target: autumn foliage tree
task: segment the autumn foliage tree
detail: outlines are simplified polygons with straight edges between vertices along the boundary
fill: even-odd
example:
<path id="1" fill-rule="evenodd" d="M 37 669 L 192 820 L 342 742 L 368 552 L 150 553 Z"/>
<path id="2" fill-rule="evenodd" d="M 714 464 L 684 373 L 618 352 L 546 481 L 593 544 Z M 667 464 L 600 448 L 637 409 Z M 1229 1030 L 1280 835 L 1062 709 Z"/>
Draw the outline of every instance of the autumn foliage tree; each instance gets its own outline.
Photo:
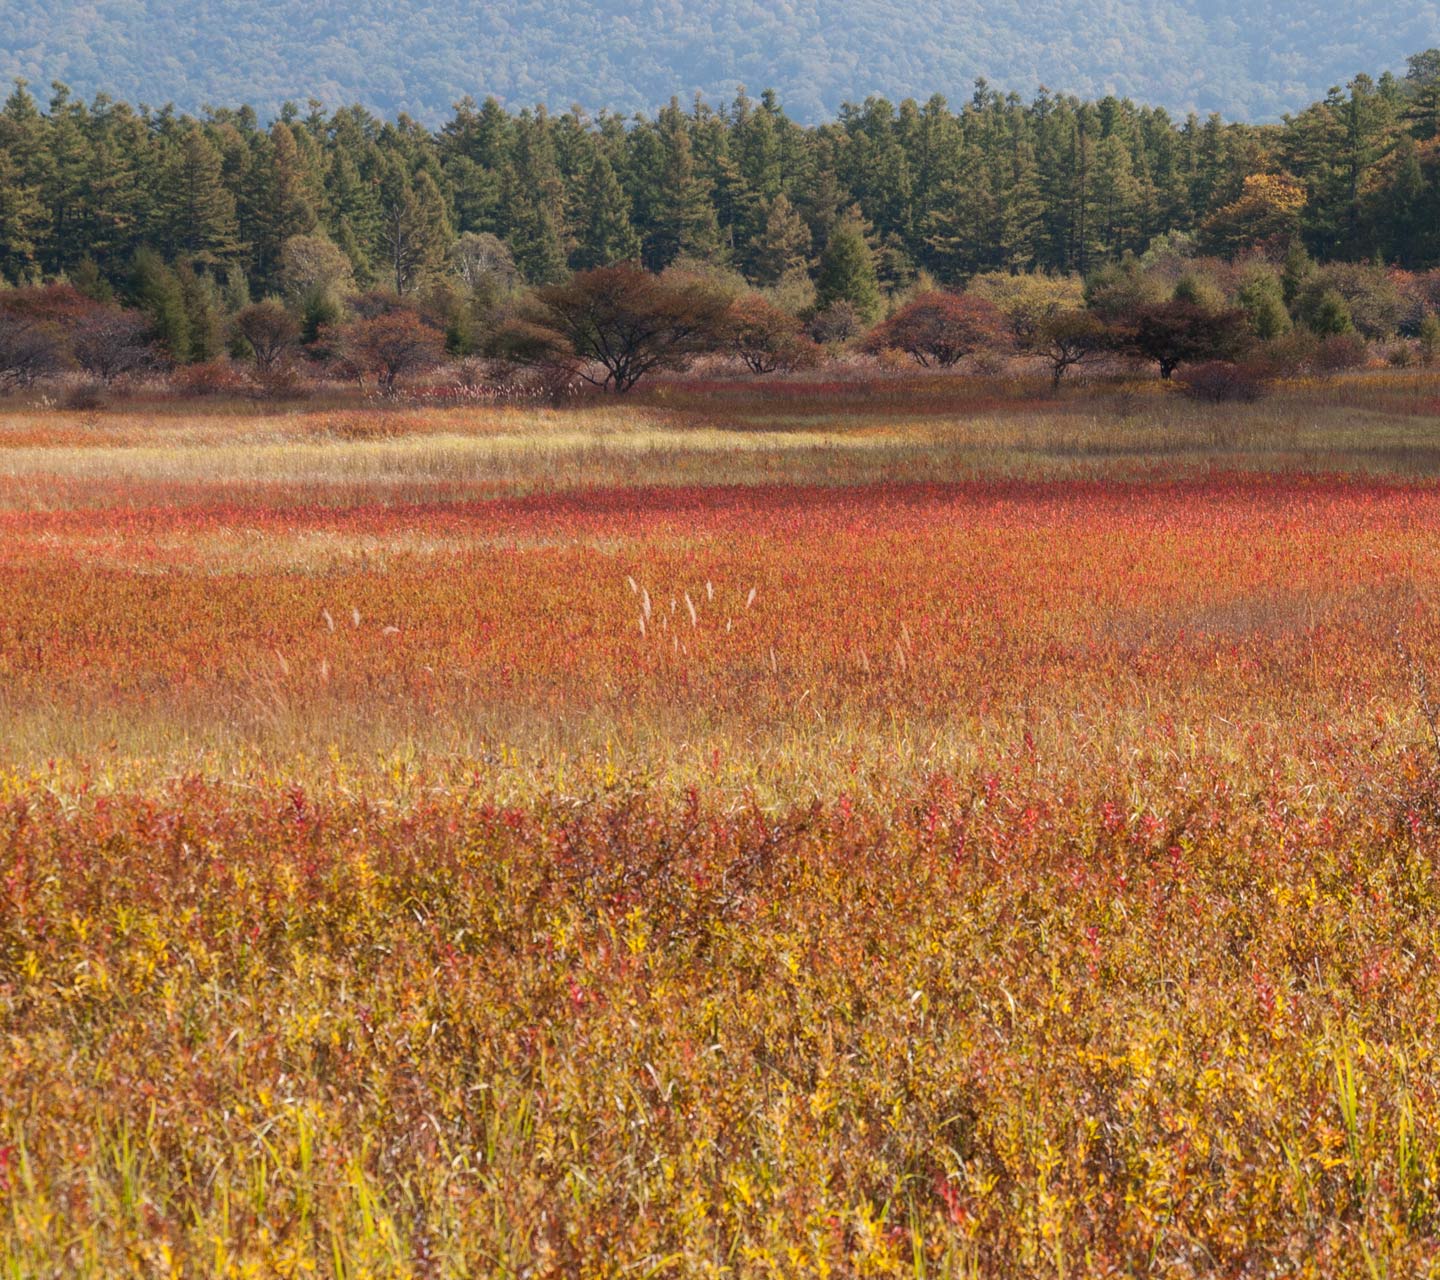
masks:
<path id="1" fill-rule="evenodd" d="M 1282 175 L 1260 173 L 1245 177 L 1239 198 L 1209 215 L 1200 228 L 1203 241 L 1216 252 L 1233 255 L 1247 249 L 1259 248 L 1281 255 L 1299 230 L 1307 196 L 1302 184 Z"/>
<path id="2" fill-rule="evenodd" d="M 727 317 L 724 345 L 754 374 L 765 374 L 780 370 L 789 371 L 812 364 L 818 359 L 819 350 L 814 340 L 805 333 L 798 319 L 759 294 L 750 293 L 732 303 Z"/>
<path id="3" fill-rule="evenodd" d="M 235 317 L 233 327 L 235 334 L 249 351 L 258 370 L 263 374 L 272 372 L 282 364 L 298 344 L 301 334 L 301 325 L 282 304 L 274 300 L 266 300 L 243 308 Z"/>
<path id="4" fill-rule="evenodd" d="M 1177 368 L 1187 363 L 1233 359 L 1243 351 L 1248 336 L 1244 313 L 1239 310 L 1211 310 L 1190 301 L 1172 300 L 1139 306 L 1123 329 L 1121 345 L 1130 354 L 1157 364 L 1162 379 L 1169 380 Z"/>
<path id="5" fill-rule="evenodd" d="M 492 343 L 492 353 L 520 364 L 553 368 L 566 367 L 591 384 L 623 394 L 652 371 L 684 368 L 696 354 L 718 349 L 724 338 L 730 301 L 724 291 L 695 276 L 656 275 L 628 262 L 579 272 L 566 282 L 537 288 L 516 319 L 501 327 Z"/>
<path id="6" fill-rule="evenodd" d="M 1022 350 L 1028 355 L 1046 362 L 1050 371 L 1052 391 L 1058 390 L 1063 378 L 1070 369 L 1095 360 L 1116 349 L 1117 333 L 1099 317 L 1090 312 L 1078 309 L 1065 309 L 1040 316 L 1022 342 Z"/>
<path id="7" fill-rule="evenodd" d="M 997 307 L 986 299 L 939 291 L 923 293 L 873 329 L 866 340 L 865 348 L 875 354 L 886 349 L 906 352 L 923 367 L 951 367 L 975 351 L 1004 345 L 1006 328 L 1003 316 Z"/>
<path id="8" fill-rule="evenodd" d="M 360 376 L 373 375 L 384 395 L 394 395 L 399 378 L 435 367 L 444 359 L 444 336 L 413 310 L 400 309 L 358 319 L 340 328 L 333 344 L 339 357 Z"/>

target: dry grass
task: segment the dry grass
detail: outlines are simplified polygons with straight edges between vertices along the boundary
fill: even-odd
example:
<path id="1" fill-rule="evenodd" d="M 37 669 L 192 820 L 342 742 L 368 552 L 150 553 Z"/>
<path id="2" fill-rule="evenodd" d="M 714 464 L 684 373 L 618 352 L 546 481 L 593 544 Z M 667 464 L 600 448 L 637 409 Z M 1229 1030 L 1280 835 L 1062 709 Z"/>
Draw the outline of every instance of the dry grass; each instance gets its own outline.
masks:
<path id="1" fill-rule="evenodd" d="M 344 505 L 373 500 L 405 503 L 552 489 L 702 484 L 922 482 L 1002 476 L 1048 479 L 1193 475 L 1215 470 L 1338 471 L 1424 476 L 1440 474 L 1433 422 L 1440 401 L 1440 380 L 1428 375 L 1391 374 L 1293 388 L 1257 406 L 1200 406 L 1146 384 L 1120 393 L 1073 393 L 1057 402 L 933 393 L 933 378 L 907 394 L 891 384 L 850 384 L 838 403 L 798 396 L 775 399 L 743 383 L 739 394 L 702 396 L 682 383 L 616 404 L 598 401 L 563 410 L 493 407 L 425 410 L 352 408 L 240 413 L 234 405 L 183 415 L 171 404 L 80 415 L 58 410 L 17 412 L 0 418 L 0 504 L 16 510 L 106 502 L 117 485 L 128 500 L 156 485 L 189 501 L 254 494 L 272 506 L 290 491 L 296 504 Z"/>

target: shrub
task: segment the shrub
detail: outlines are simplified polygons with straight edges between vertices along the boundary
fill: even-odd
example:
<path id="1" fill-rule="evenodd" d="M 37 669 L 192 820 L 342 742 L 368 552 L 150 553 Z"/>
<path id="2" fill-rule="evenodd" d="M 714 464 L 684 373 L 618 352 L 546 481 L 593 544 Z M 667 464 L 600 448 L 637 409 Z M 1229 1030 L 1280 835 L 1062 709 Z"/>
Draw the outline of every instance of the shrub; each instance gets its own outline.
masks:
<path id="1" fill-rule="evenodd" d="M 187 397 L 205 397 L 238 394 L 245 390 L 245 381 L 229 360 L 218 359 L 177 368 L 170 376 L 169 385 L 176 392 Z"/>
<path id="2" fill-rule="evenodd" d="M 863 320 L 856 308 L 847 301 L 841 300 L 832 303 L 816 312 L 807 325 L 805 329 L 814 342 L 827 346 L 839 346 L 854 340 L 863 331 Z"/>
<path id="3" fill-rule="evenodd" d="M 85 382 L 71 388 L 64 397 L 64 407 L 70 410 L 85 412 L 94 411 L 105 407 L 107 400 L 107 388 L 103 383 L 93 382 Z"/>
<path id="4" fill-rule="evenodd" d="M 1263 365 L 1247 362 L 1207 361 L 1188 368 L 1182 380 L 1182 390 L 1189 398 L 1208 403 L 1252 403 L 1261 399 L 1269 389 Z"/>
<path id="5" fill-rule="evenodd" d="M 1331 335 L 1322 339 L 1317 347 L 1315 357 L 1315 369 L 1322 374 L 1334 374 L 1361 367 L 1368 363 L 1369 357 L 1368 345 L 1362 337 L 1352 332 Z"/>
<path id="6" fill-rule="evenodd" d="M 1297 328 L 1258 347 L 1251 357 L 1252 362 L 1264 368 L 1268 377 L 1274 379 L 1300 376 L 1314 369 L 1320 340 L 1307 329 Z"/>
<path id="7" fill-rule="evenodd" d="M 873 329 L 866 339 L 865 348 L 872 354 L 885 349 L 902 350 L 923 367 L 951 368 L 965 357 L 979 350 L 998 348 L 1004 344 L 1006 328 L 1003 315 L 995 305 L 984 298 L 941 291 L 934 291 L 920 295 Z"/>
<path id="8" fill-rule="evenodd" d="M 310 388 L 300 369 L 290 362 L 282 362 L 267 368 L 257 368 L 254 372 L 252 386 L 255 393 L 266 399 L 285 399 L 292 400 L 304 398 L 308 393 Z"/>
<path id="9" fill-rule="evenodd" d="M 1311 282 L 1300 295 L 1299 304 L 1302 315 L 1332 294 L 1343 300 L 1345 314 L 1355 329 L 1364 337 L 1372 340 L 1390 337 L 1397 331 L 1406 316 L 1407 304 L 1395 279 L 1383 268 L 1368 264 L 1336 262 L 1318 268 Z M 1317 328 L 1317 333 L 1342 331 Z M 1333 308 L 1333 301 L 1326 300 L 1325 308 Z"/>

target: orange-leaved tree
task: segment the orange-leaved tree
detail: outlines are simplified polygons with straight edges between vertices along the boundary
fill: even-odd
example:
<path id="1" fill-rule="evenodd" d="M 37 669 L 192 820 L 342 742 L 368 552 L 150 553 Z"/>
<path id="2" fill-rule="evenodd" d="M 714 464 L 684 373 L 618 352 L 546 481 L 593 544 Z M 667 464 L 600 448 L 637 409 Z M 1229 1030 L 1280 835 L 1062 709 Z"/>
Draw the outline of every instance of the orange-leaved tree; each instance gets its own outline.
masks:
<path id="1" fill-rule="evenodd" d="M 726 321 L 725 347 L 753 373 L 762 374 L 808 367 L 818 362 L 821 353 L 817 344 L 804 330 L 800 320 L 758 293 L 749 293 L 732 302 Z"/>
<path id="2" fill-rule="evenodd" d="M 413 310 L 397 309 L 354 321 L 341 327 L 336 335 L 335 348 L 340 358 L 361 376 L 372 375 L 385 395 L 394 395 L 400 377 L 434 367 L 444 359 L 444 335 Z"/>
<path id="3" fill-rule="evenodd" d="M 997 307 L 986 299 L 940 291 L 922 293 L 873 329 L 866 339 L 865 348 L 874 354 L 884 350 L 898 350 L 907 353 L 923 367 L 952 367 L 965 357 L 979 350 L 1001 348 L 1006 345 L 1005 319 Z"/>

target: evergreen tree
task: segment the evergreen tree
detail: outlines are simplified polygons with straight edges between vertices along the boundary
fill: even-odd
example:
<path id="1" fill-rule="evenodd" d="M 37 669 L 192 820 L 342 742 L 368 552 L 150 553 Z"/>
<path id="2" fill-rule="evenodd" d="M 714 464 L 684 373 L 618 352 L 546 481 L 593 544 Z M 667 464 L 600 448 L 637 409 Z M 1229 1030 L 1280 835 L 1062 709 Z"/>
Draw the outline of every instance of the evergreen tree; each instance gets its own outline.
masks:
<path id="1" fill-rule="evenodd" d="M 387 163 L 381 183 L 381 218 L 378 260 L 384 263 L 386 285 L 402 296 L 416 289 L 428 275 L 439 267 L 452 236 L 442 198 L 432 176 L 423 170 L 413 181 L 405 172 L 402 161 L 392 156 Z"/>
<path id="2" fill-rule="evenodd" d="M 640 252 L 640 240 L 631 223 L 628 200 L 605 153 L 598 149 L 586 185 L 584 204 L 580 219 L 579 242 L 571 261 L 577 269 L 586 269 L 636 259 Z"/>
<path id="3" fill-rule="evenodd" d="M 36 252 L 38 235 L 43 213 L 38 191 L 22 181 L 18 167 L 5 150 L 0 149 L 0 283 L 22 284 L 30 282 L 35 275 L 38 267 Z"/>
<path id="4" fill-rule="evenodd" d="M 508 242 L 517 266 L 526 280 L 533 284 L 555 283 L 564 278 L 568 258 L 563 243 L 562 228 L 554 201 L 538 197 L 514 166 L 508 165 L 502 175 L 501 190 L 502 226 L 506 229 Z"/>
<path id="5" fill-rule="evenodd" d="M 718 224 L 708 185 L 697 175 L 687 122 L 673 99 L 659 116 L 659 135 L 664 147 L 660 198 L 655 223 L 644 243 L 645 262 L 653 270 L 663 269 L 681 255 L 705 259 L 715 256 L 719 246 Z"/>
<path id="6" fill-rule="evenodd" d="M 293 131 L 287 124 L 278 121 L 271 129 L 262 161 L 256 168 L 255 180 L 258 184 L 258 197 L 254 203 L 255 215 L 254 270 L 261 292 L 270 292 L 277 280 L 283 246 L 292 236 L 310 234 L 317 227 L 317 216 L 311 194 L 311 181 Z"/>
<path id="7" fill-rule="evenodd" d="M 185 318 L 185 354 L 182 358 L 193 363 L 215 359 L 223 352 L 226 306 L 220 290 L 211 276 L 198 273 L 189 261 L 181 261 L 175 268 L 173 274 L 178 287 Z"/>
<path id="8" fill-rule="evenodd" d="M 873 321 L 879 311 L 881 299 L 873 254 L 866 238 L 864 221 L 856 207 L 838 222 L 831 234 L 821 260 L 817 282 L 817 306 L 822 310 L 838 302 L 850 303 L 866 322 Z"/>
<path id="9" fill-rule="evenodd" d="M 758 283 L 774 284 L 808 267 L 812 240 L 809 229 L 783 191 L 772 200 L 766 212 L 763 232 L 752 247 L 750 258 L 750 274 Z"/>
<path id="10" fill-rule="evenodd" d="M 40 195 L 47 211 L 46 242 L 41 251 L 42 263 L 47 274 L 62 274 L 85 254 L 82 232 L 85 221 L 85 200 L 88 177 L 92 163 L 88 138 L 88 114 L 84 105 L 71 97 L 68 89 L 61 85 L 56 88 L 49 107 L 46 144 L 50 159 L 45 171 L 46 184 Z"/>
<path id="11" fill-rule="evenodd" d="M 781 131 L 773 99 L 754 110 L 741 88 L 732 110 L 735 160 L 745 184 L 758 200 L 771 202 L 782 193 L 783 177 Z"/>
<path id="12" fill-rule="evenodd" d="M 184 129 L 175 142 L 164 171 L 162 201 L 160 209 L 160 243 L 168 253 L 187 256 L 198 264 L 209 266 L 223 262 L 238 251 L 236 202 L 222 180 L 221 156 L 202 130 L 193 125 Z"/>
<path id="13" fill-rule="evenodd" d="M 328 168 L 324 186 L 326 221 L 333 230 L 333 238 L 350 260 L 357 282 L 365 286 L 374 283 L 370 247 L 379 244 L 382 219 L 378 183 L 369 183 L 363 178 L 354 156 L 349 150 L 343 149 L 335 153 Z"/>
<path id="14" fill-rule="evenodd" d="M 1291 329 L 1291 320 L 1285 304 L 1283 283 L 1274 269 L 1268 267 L 1252 271 L 1241 284 L 1237 292 L 1237 299 L 1251 333 L 1260 340 L 1267 341 L 1283 335 Z"/>
<path id="15" fill-rule="evenodd" d="M 1133 172 L 1130 154 L 1120 138 L 1113 133 L 1096 144 L 1094 169 L 1088 192 L 1090 207 L 1086 223 L 1089 236 L 1085 249 L 1087 262 L 1118 256 L 1125 251 L 1142 248 L 1136 235 L 1140 189 Z"/>
<path id="16" fill-rule="evenodd" d="M 129 302 L 149 318 L 155 339 L 175 361 L 184 362 L 190 358 L 191 337 L 185 297 L 176 275 L 152 249 L 142 249 L 135 254 L 127 289 Z"/>
<path id="17" fill-rule="evenodd" d="M 1042 253 L 1041 234 L 1044 206 L 1040 188 L 1039 173 L 1032 146 L 1024 138 L 1017 140 L 1010 162 L 1010 180 L 1001 204 L 1000 249 L 1001 264 L 1007 269 L 1021 271 L 1033 269 L 1039 263 Z"/>
<path id="18" fill-rule="evenodd" d="M 521 113 L 515 122 L 512 158 L 503 168 L 500 184 L 500 214 L 498 228 L 509 242 L 517 265 L 526 279 L 534 283 L 556 282 L 565 276 L 570 245 L 563 178 L 558 165 L 551 120 L 544 109 Z"/>

